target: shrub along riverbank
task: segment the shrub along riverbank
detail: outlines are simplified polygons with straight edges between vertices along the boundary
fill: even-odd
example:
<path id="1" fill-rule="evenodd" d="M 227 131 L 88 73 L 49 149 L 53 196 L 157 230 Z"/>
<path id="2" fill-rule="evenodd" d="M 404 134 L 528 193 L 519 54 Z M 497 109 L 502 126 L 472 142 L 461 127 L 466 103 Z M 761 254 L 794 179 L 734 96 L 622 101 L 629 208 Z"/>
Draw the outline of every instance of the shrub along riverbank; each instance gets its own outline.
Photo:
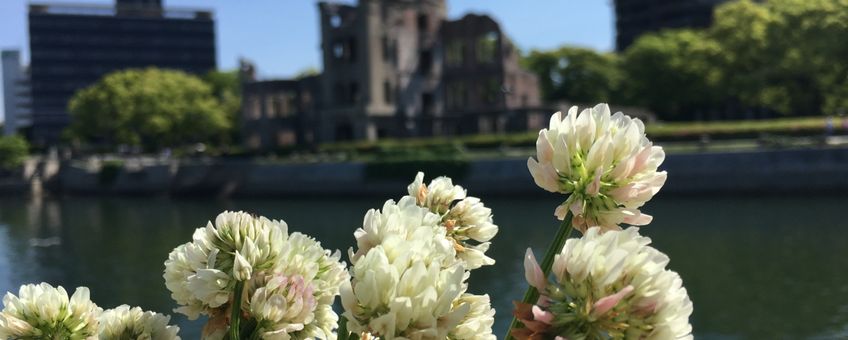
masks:
<path id="1" fill-rule="evenodd" d="M 689 143 L 703 144 L 715 141 L 732 141 L 717 143 L 735 149 L 734 145 L 742 143 L 786 144 L 790 147 L 795 137 L 821 137 L 834 134 L 848 134 L 848 118 L 804 117 L 763 120 L 748 120 L 742 121 L 651 123 L 646 125 L 646 131 L 649 138 L 658 144 Z M 453 158 L 455 153 L 469 152 L 471 153 L 507 147 L 520 148 L 533 148 L 539 133 L 533 132 L 522 133 L 463 136 L 448 138 L 440 137 L 432 138 L 386 139 L 378 141 L 342 142 L 324 144 L 318 147 L 319 153 L 346 153 L 354 158 L 371 159 L 392 159 L 403 158 L 424 159 L 447 155 Z"/>

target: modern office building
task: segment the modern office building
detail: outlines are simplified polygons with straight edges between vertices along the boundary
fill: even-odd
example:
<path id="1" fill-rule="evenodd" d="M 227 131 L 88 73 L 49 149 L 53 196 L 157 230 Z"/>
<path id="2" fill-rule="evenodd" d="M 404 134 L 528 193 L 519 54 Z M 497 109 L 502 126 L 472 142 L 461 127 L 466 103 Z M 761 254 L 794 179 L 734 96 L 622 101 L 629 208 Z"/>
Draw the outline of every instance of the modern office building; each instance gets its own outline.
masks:
<path id="1" fill-rule="evenodd" d="M 21 64 L 20 51 L 16 50 L 4 50 L 0 52 L 2 59 L 0 71 L 2 75 L 4 113 L 3 134 L 8 135 L 19 134 L 28 137 L 30 133 L 30 129 L 32 122 L 30 107 L 29 81 L 26 68 Z"/>
<path id="2" fill-rule="evenodd" d="M 616 23 L 616 50 L 622 51 L 635 41 L 639 36 L 645 33 L 658 31 L 667 28 L 679 28 L 690 27 L 694 28 L 705 27 L 711 25 L 714 7 L 728 0 L 614 0 Z"/>
<path id="3" fill-rule="evenodd" d="M 117 0 L 115 6 L 52 4 L 30 4 L 29 9 L 29 29 L 31 60 L 30 68 L 31 76 L 33 122 L 32 141 L 37 145 L 49 145 L 58 141 L 62 131 L 70 122 L 67 108 L 69 100 L 75 92 L 94 83 L 104 75 L 116 70 L 154 66 L 201 74 L 216 68 L 214 15 L 209 11 L 201 10 L 163 8 L 161 0 Z"/>

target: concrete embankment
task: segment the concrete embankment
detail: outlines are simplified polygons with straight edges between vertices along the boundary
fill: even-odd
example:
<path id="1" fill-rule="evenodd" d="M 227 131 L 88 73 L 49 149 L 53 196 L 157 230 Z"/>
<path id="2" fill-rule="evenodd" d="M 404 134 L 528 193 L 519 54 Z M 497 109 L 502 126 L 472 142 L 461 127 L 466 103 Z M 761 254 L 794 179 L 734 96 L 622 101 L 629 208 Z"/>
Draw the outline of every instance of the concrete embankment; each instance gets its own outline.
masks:
<path id="1" fill-rule="evenodd" d="M 411 170 L 408 174 L 388 173 L 383 176 L 365 163 L 319 163 L 309 164 L 271 163 L 246 160 L 211 160 L 182 162 L 173 161 L 123 162 L 109 171 L 105 168 L 70 162 L 62 162 L 55 176 L 44 180 L 50 192 L 61 194 L 107 194 L 237 196 L 326 196 L 395 195 L 402 192 L 415 175 Z M 742 193 L 765 194 L 800 193 L 845 193 L 848 188 L 848 148 L 825 148 L 827 149 L 756 151 L 752 152 L 676 154 L 668 155 L 662 169 L 669 171 L 669 178 L 663 190 L 664 194 L 713 194 Z M 508 195 L 536 195 L 541 192 L 534 184 L 526 167 L 526 159 L 496 159 L 471 161 L 461 175 L 455 175 L 455 181 L 481 196 Z M 426 175 L 430 178 L 441 174 L 432 169 Z"/>

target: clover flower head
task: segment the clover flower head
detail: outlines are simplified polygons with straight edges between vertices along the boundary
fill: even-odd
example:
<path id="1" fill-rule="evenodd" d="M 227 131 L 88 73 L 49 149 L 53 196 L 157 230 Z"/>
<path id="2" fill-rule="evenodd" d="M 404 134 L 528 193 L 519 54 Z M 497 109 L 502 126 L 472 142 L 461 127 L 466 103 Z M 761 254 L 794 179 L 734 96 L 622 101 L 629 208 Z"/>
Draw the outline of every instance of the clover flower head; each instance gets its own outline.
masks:
<path id="1" fill-rule="evenodd" d="M 465 189 L 458 185 L 454 185 L 449 177 L 439 177 L 431 181 L 428 185 L 424 185 L 424 174 L 419 172 L 412 183 L 407 187 L 409 196 L 404 197 L 429 210 L 440 217 L 440 225 L 446 229 L 448 237 L 454 245 L 458 258 L 464 262 L 466 269 L 471 270 L 487 265 L 495 264 L 495 260 L 485 255 L 490 245 L 490 240 L 498 233 L 498 226 L 494 224 L 491 209 L 486 207 L 479 198 L 467 196 Z"/>
<path id="2" fill-rule="evenodd" d="M 140 339 L 161 340 L 180 340 L 181 338 L 177 335 L 179 330 L 178 326 L 169 325 L 170 317 L 165 315 L 153 312 L 146 312 L 138 307 L 131 308 L 127 305 L 122 305 L 115 308 L 104 311 L 101 315 L 99 321 L 99 340 L 106 340 Z"/>
<path id="3" fill-rule="evenodd" d="M 90 293 L 87 287 L 78 287 L 70 298 L 62 286 L 54 287 L 46 283 L 39 284 L 27 284 L 20 287 L 18 295 L 8 293 L 3 297 L 4 308 L 0 314 L 0 338 L 29 339 L 69 339 L 76 340 L 97 338 L 98 318 L 103 310 L 90 300 Z"/>
<path id="4" fill-rule="evenodd" d="M 269 275 L 260 280 L 265 282 L 253 282 L 261 287 L 254 290 L 249 300 L 249 309 L 251 313 L 257 320 L 260 333 L 263 338 L 272 338 L 291 334 L 304 329 L 306 325 L 312 322 L 315 318 L 314 312 L 317 306 L 312 286 L 303 277 L 298 275 L 291 276 L 276 274 L 278 275 Z"/>
<path id="5" fill-rule="evenodd" d="M 334 339 L 338 318 L 331 308 L 342 282 L 349 281 L 349 275 L 338 251 L 332 252 L 322 247 L 320 243 L 308 236 L 297 232 L 288 235 L 287 223 L 241 212 L 224 212 L 204 228 L 196 229 L 191 242 L 179 246 L 173 250 L 165 264 L 164 278 L 173 298 L 180 306 L 176 311 L 195 319 L 202 314 L 210 317 L 204 331 L 205 337 L 221 337 L 229 326 L 230 310 L 239 307 L 246 318 L 258 320 L 265 338 L 307 338 Z M 241 306 L 232 306 L 234 292 L 238 282 L 244 283 Z"/>
<path id="6" fill-rule="evenodd" d="M 477 295 L 465 293 L 458 299 L 453 304 L 458 307 L 464 304 L 469 304 L 469 312 L 456 327 L 449 334 L 448 339 L 491 340 L 497 339 L 492 332 L 492 327 L 494 323 L 495 310 L 491 307 L 489 295 Z"/>
<path id="7" fill-rule="evenodd" d="M 513 330 L 513 335 L 520 339 L 543 337 L 583 338 L 588 337 L 650 339 L 672 339 L 691 338 L 692 329 L 688 319 L 692 311 L 692 304 L 678 274 L 666 269 L 668 256 L 649 246 L 650 239 L 639 235 L 636 227 L 602 233 L 600 228 L 592 227 L 581 239 L 569 239 L 560 254 L 556 255 L 552 269 L 554 280 L 545 283 L 546 278 L 538 276 L 538 265 L 530 255 L 525 262 L 525 272 L 530 284 L 540 292 L 541 297 L 537 305 L 517 303 L 514 313 L 526 327 Z"/>
<path id="8" fill-rule="evenodd" d="M 439 225 L 439 216 L 416 204 L 413 197 L 403 197 L 400 202 L 387 201 L 382 210 L 372 210 L 367 213 L 363 225 L 356 233 L 359 248 L 356 252 L 350 251 L 352 264 L 351 273 L 352 280 L 343 284 L 341 290 L 342 302 L 348 322 L 348 329 L 356 333 L 388 339 L 401 338 L 446 338 L 471 312 L 472 303 L 456 303 L 467 287 L 465 281 L 468 276 L 462 261 L 458 260 L 452 241 L 448 239 L 445 228 Z M 467 327 L 473 327 L 473 321 L 469 321 Z"/>
<path id="9" fill-rule="evenodd" d="M 656 171 L 666 156 L 661 147 L 653 146 L 645 135 L 644 125 L 639 119 L 630 117 L 620 112 L 611 115 L 607 104 L 599 104 L 593 108 L 584 110 L 578 114 L 577 106 L 572 107 L 565 116 L 558 112 L 551 117 L 549 127 L 540 131 L 536 144 L 537 157 L 528 159 L 528 168 L 536 184 L 547 191 L 569 194 L 568 198 L 554 212 L 561 221 L 569 210 L 574 215 L 573 226 L 584 233 L 588 227 L 599 226 L 605 230 L 620 229 L 620 224 L 645 225 L 651 221 L 652 217 L 643 213 L 638 209 L 654 196 L 665 183 L 667 176 L 666 171 Z"/>

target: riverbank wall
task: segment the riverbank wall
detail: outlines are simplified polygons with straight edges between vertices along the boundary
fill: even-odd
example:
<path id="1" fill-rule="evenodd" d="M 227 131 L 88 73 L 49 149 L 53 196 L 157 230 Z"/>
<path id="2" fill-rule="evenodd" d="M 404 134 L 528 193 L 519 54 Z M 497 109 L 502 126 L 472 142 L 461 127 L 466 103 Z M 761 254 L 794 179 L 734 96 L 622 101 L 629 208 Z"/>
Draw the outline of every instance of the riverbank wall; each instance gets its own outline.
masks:
<path id="1" fill-rule="evenodd" d="M 30 188 L 43 186 L 50 195 L 167 195 L 172 196 L 247 197 L 346 196 L 399 195 L 416 174 L 414 170 L 399 174 L 397 167 L 380 168 L 372 164 L 355 162 L 333 163 L 276 163 L 251 160 L 157 160 L 135 161 L 129 159 L 110 166 L 71 161 L 39 165 L 50 170 L 50 176 L 18 180 L 14 193 L 0 185 L 0 192 L 20 194 Z M 669 154 L 661 168 L 670 174 L 663 190 L 664 195 L 754 194 L 848 193 L 848 148 L 817 149 L 779 150 L 715 153 Z M 450 169 L 454 180 L 479 196 L 540 195 L 526 167 L 526 159 L 512 159 L 471 160 L 459 171 Z M 442 174 L 440 166 L 422 166 L 428 179 Z M 38 185 L 26 184 L 37 179 Z"/>

